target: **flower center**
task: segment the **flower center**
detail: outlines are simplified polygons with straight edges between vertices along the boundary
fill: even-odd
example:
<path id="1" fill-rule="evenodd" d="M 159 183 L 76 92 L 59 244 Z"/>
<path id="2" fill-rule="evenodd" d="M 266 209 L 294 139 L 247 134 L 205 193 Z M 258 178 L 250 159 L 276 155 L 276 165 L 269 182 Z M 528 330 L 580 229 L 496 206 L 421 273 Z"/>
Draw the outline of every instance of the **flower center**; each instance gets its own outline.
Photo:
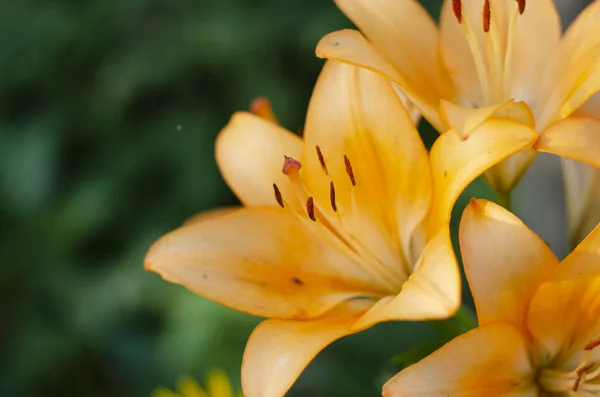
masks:
<path id="1" fill-rule="evenodd" d="M 600 395 L 600 362 L 590 361 L 590 357 L 593 350 L 600 345 L 600 338 L 598 338 L 585 345 L 583 349 L 585 353 L 584 357 L 580 364 L 572 371 L 557 370 L 552 368 L 542 368 L 538 375 L 538 383 L 545 391 L 555 393 L 566 392 L 574 396 L 587 396 L 591 397 Z"/>
<path id="2" fill-rule="evenodd" d="M 320 202 L 311 195 L 304 182 L 301 173 L 302 163 L 292 157 L 284 156 L 282 171 L 287 177 L 294 193 L 291 197 L 284 197 L 276 184 L 273 185 L 275 199 L 279 206 L 289 210 L 301 221 L 308 225 L 311 230 L 316 233 L 318 238 L 324 240 L 343 252 L 373 277 L 382 288 L 382 294 L 398 293 L 408 275 L 403 273 L 401 267 L 396 264 L 386 263 L 356 237 L 361 234 L 352 229 L 354 224 L 351 220 L 357 210 L 354 197 L 357 183 L 352 164 L 347 155 L 343 156 L 344 167 L 350 183 L 350 188 L 348 192 L 337 192 L 334 182 L 331 178 L 321 150 L 317 145 L 316 153 L 323 172 L 329 179 L 329 202 Z M 339 193 L 348 194 L 350 199 L 342 201 L 350 204 L 350 208 L 344 208 L 337 196 Z"/>
<path id="3" fill-rule="evenodd" d="M 493 9 L 490 0 L 484 0 L 482 12 L 482 29 L 485 34 L 483 40 L 479 37 L 481 33 L 475 30 L 469 17 L 464 13 L 461 0 L 453 0 L 453 11 L 463 30 L 472 55 L 481 89 L 483 103 L 473 103 L 475 107 L 500 103 L 511 97 L 509 92 L 511 80 L 514 48 L 515 31 L 518 16 L 525 11 L 525 0 L 517 0 L 510 5 L 508 15 L 494 15 L 495 9 L 499 12 L 500 8 Z M 504 29 L 505 23 L 499 22 L 508 16 L 508 20 Z"/>

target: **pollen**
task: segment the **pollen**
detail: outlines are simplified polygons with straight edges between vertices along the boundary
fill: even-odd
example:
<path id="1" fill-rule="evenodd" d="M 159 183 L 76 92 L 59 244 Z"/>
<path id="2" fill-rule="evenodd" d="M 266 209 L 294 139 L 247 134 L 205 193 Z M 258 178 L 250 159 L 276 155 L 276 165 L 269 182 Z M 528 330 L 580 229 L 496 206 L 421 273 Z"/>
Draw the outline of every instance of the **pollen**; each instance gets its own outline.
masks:
<path id="1" fill-rule="evenodd" d="M 314 200 L 313 197 L 308 197 L 306 205 L 307 212 L 308 216 L 312 221 L 316 221 L 314 204 Z"/>
<path id="2" fill-rule="evenodd" d="M 519 13 L 522 14 L 523 14 L 525 10 L 526 0 L 516 0 L 518 4 Z"/>
<path id="3" fill-rule="evenodd" d="M 485 33 L 489 32 L 490 26 L 491 17 L 491 13 L 490 0 L 485 0 L 483 10 L 483 29 Z"/>
<path id="4" fill-rule="evenodd" d="M 353 186 L 356 186 L 356 182 L 352 166 L 349 159 L 347 155 L 344 155 L 344 160 L 346 172 L 348 175 Z"/>
<path id="5" fill-rule="evenodd" d="M 329 174 L 324 158 L 324 157 L 321 150 L 319 146 L 317 144 L 316 149 L 316 150 L 319 162 L 323 171 L 326 175 L 330 175 Z"/>
<path id="6" fill-rule="evenodd" d="M 461 23 L 462 21 L 462 7 L 461 0 L 452 0 L 452 3 L 453 11 L 456 17 L 458 22 Z"/>
<path id="7" fill-rule="evenodd" d="M 279 189 L 275 183 L 273 183 L 273 186 L 275 198 L 277 202 L 281 208 L 285 208 L 281 193 Z"/>
<path id="8" fill-rule="evenodd" d="M 336 194 L 333 181 L 331 181 L 330 184 L 330 203 L 332 208 L 334 212 L 337 212 L 336 198 Z"/>

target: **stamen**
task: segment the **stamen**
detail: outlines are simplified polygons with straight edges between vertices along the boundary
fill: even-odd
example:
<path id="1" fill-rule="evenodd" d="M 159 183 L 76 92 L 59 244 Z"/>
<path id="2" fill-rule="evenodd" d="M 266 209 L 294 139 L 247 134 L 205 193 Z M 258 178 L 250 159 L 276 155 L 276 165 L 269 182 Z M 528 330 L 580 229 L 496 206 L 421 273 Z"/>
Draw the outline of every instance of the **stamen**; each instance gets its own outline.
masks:
<path id="1" fill-rule="evenodd" d="M 518 4 L 519 12 L 521 14 L 523 14 L 525 9 L 526 1 L 527 0 L 516 0 Z"/>
<path id="2" fill-rule="evenodd" d="M 586 344 L 583 348 L 584 350 L 589 351 L 593 350 L 596 347 L 600 346 L 600 337 Z"/>
<path id="3" fill-rule="evenodd" d="M 329 175 L 327 167 L 325 162 L 324 157 L 321 151 L 319 146 L 317 144 L 316 149 L 318 158 L 321 166 L 323 170 L 326 175 Z"/>
<path id="4" fill-rule="evenodd" d="M 336 195 L 333 181 L 331 181 L 330 184 L 330 200 L 331 206 L 335 213 L 336 211 L 337 213 L 336 196 Z"/>
<path id="5" fill-rule="evenodd" d="M 284 155 L 284 163 L 282 168 L 282 172 L 286 175 L 288 175 L 294 171 L 298 171 L 301 169 L 302 165 L 300 161 L 293 159 L 295 158 L 289 157 Z"/>
<path id="6" fill-rule="evenodd" d="M 491 15 L 490 2 L 489 0 L 485 0 L 483 11 L 483 29 L 485 33 L 489 32 L 490 26 Z"/>
<path id="7" fill-rule="evenodd" d="M 352 166 L 349 159 L 347 155 L 344 155 L 345 168 L 348 175 L 353 186 L 356 186 L 356 182 L 353 171 Z"/>
<path id="8" fill-rule="evenodd" d="M 276 118 L 272 110 L 270 102 L 267 98 L 263 97 L 256 97 L 251 103 L 250 108 L 251 112 L 265 119 L 273 122 L 278 123 Z"/>
<path id="9" fill-rule="evenodd" d="M 453 11 L 456 17 L 458 22 L 461 23 L 462 21 L 462 7 L 461 0 L 452 0 L 452 3 Z"/>
<path id="10" fill-rule="evenodd" d="M 279 189 L 275 183 L 273 183 L 273 187 L 275 196 L 277 202 L 281 208 L 285 208 L 281 193 Z"/>
<path id="11" fill-rule="evenodd" d="M 312 221 L 316 221 L 314 204 L 314 200 L 313 197 L 308 197 L 306 205 L 308 216 Z"/>
<path id="12" fill-rule="evenodd" d="M 595 363 L 591 363 L 576 371 L 577 377 L 572 388 L 572 391 L 577 392 L 584 375 L 595 365 Z"/>

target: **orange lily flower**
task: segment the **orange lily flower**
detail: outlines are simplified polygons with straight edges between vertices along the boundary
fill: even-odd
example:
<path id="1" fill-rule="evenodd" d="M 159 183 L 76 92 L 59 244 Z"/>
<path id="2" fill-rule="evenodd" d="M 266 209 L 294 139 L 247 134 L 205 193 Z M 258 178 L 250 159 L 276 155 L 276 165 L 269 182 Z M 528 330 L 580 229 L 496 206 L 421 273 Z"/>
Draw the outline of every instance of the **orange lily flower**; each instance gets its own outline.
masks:
<path id="1" fill-rule="evenodd" d="M 402 371 L 385 384 L 383 393 L 385 397 L 424 396 L 430 397 L 463 396 L 510 397 L 575 396 L 590 397 L 600 395 L 600 282 L 600 227 L 596 228 L 561 264 L 541 239 L 512 214 L 496 204 L 482 200 L 472 200 L 463 215 L 459 232 L 465 270 L 474 298 L 480 326 L 456 338 L 428 357 Z"/>
<path id="2" fill-rule="evenodd" d="M 333 341 L 383 321 L 436 319 L 451 316 L 460 305 L 460 278 L 449 234 L 450 210 L 461 191 L 485 169 L 536 141 L 536 134 L 518 125 L 502 136 L 482 127 L 465 140 L 453 131 L 439 138 L 429 156 L 418 133 L 389 81 L 374 73 L 337 62 L 326 63 L 310 102 L 303 139 L 281 128 L 264 108 L 255 107 L 261 116 L 237 112 L 216 140 L 216 157 L 224 178 L 245 207 L 206 214 L 161 238 L 149 249 L 144 267 L 203 296 L 240 311 L 269 318 L 254 330 L 246 347 L 242 369 L 243 390 L 246 397 L 278 397 L 284 394 L 315 355 Z"/>
<path id="3" fill-rule="evenodd" d="M 488 120 L 507 118 L 533 128 L 541 134 L 534 148 L 600 167 L 600 96 L 593 96 L 600 88 L 600 2 L 593 1 L 562 37 L 559 17 L 551 0 L 462 0 L 445 0 L 441 13 L 439 28 L 416 0 L 335 0 L 340 9 L 359 27 L 366 37 L 354 30 L 337 31 L 325 36 L 317 46 L 317 56 L 342 61 L 378 72 L 393 81 L 421 111 L 424 117 L 442 134 L 451 127 L 466 136 L 475 128 Z M 537 153 L 528 149 L 513 156 L 485 173 L 484 178 L 498 192 L 508 194 L 518 182 Z M 588 197 L 594 186 L 590 179 L 573 196 Z M 583 206 L 583 202 L 572 200 L 574 206 Z M 585 212 L 585 208 L 575 208 L 574 212 Z M 501 127 L 497 134 L 506 133 Z"/>

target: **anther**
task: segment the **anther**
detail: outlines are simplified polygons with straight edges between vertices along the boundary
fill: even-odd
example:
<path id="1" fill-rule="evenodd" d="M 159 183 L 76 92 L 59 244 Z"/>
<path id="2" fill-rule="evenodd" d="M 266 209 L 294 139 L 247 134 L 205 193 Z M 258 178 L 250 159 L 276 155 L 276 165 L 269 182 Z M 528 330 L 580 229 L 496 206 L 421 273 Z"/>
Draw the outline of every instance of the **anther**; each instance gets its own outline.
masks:
<path id="1" fill-rule="evenodd" d="M 461 0 L 452 0 L 452 3 L 453 11 L 459 23 L 463 22 L 462 21 L 462 7 Z"/>
<path id="2" fill-rule="evenodd" d="M 353 186 L 356 186 L 356 181 L 354 175 L 353 169 L 349 159 L 347 155 L 344 155 L 344 159 L 346 172 L 348 175 Z"/>
<path id="3" fill-rule="evenodd" d="M 330 200 L 331 206 L 334 212 L 337 212 L 336 197 L 336 195 L 333 181 L 331 181 L 330 184 Z"/>
<path id="4" fill-rule="evenodd" d="M 316 148 L 318 159 L 323 170 L 326 175 L 329 175 L 327 167 L 325 162 L 324 157 L 321 151 L 319 146 L 317 144 Z"/>
<path id="5" fill-rule="evenodd" d="M 516 0 L 518 4 L 519 13 L 522 14 L 524 13 L 526 2 L 526 0 Z"/>
<path id="6" fill-rule="evenodd" d="M 485 33 L 489 32 L 490 27 L 491 13 L 490 2 L 489 0 L 485 0 L 484 6 L 483 9 L 483 29 Z"/>
<path id="7" fill-rule="evenodd" d="M 592 350 L 597 347 L 600 346 L 600 337 L 586 344 L 583 348 L 583 350 L 589 351 Z"/>
<path id="8" fill-rule="evenodd" d="M 281 208 L 285 208 L 281 193 L 279 189 L 275 183 L 273 183 L 274 194 L 277 202 Z"/>
<path id="9" fill-rule="evenodd" d="M 316 221 L 315 213 L 314 208 L 314 201 L 313 197 L 308 197 L 306 205 L 308 216 L 312 221 Z"/>
<path id="10" fill-rule="evenodd" d="M 251 112 L 264 119 L 277 123 L 277 120 L 272 110 L 270 102 L 267 98 L 263 97 L 256 97 L 251 103 L 250 108 Z"/>
<path id="11" fill-rule="evenodd" d="M 284 163 L 282 168 L 282 172 L 287 175 L 294 171 L 299 171 L 302 166 L 301 162 L 291 157 L 285 156 L 284 157 Z"/>

